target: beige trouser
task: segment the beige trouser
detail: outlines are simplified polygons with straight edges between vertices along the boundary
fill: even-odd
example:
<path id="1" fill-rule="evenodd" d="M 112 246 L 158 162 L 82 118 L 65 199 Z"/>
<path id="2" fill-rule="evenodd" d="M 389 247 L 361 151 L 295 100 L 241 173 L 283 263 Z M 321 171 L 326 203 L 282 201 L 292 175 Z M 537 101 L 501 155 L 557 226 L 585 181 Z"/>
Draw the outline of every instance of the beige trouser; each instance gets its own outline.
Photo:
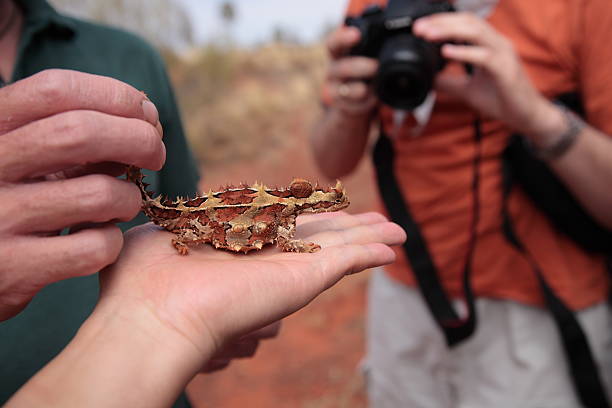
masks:
<path id="1" fill-rule="evenodd" d="M 475 336 L 449 351 L 439 330 L 432 320 L 418 291 L 395 282 L 379 270 L 372 277 L 369 294 L 367 358 L 364 362 L 371 408 L 573 408 L 580 407 L 568 375 L 566 361 L 554 323 L 548 311 L 508 301 L 487 299 L 477 299 L 479 324 Z M 589 339 L 610 395 L 612 396 L 612 316 L 609 305 L 604 303 L 580 312 L 578 317 Z"/>

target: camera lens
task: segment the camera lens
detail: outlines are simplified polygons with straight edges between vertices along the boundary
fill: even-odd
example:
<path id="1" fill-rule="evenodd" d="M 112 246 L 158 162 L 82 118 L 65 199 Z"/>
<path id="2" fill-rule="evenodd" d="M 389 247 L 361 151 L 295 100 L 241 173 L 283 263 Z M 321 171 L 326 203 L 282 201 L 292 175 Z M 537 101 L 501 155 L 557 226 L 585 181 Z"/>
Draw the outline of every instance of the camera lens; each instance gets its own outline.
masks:
<path id="1" fill-rule="evenodd" d="M 409 34 L 401 34 L 388 39 L 382 48 L 379 58 L 380 65 L 375 84 L 377 94 L 382 102 L 398 109 L 411 110 L 423 103 L 432 87 L 435 75 L 443 67 L 444 63 L 437 45 L 426 42 Z"/>

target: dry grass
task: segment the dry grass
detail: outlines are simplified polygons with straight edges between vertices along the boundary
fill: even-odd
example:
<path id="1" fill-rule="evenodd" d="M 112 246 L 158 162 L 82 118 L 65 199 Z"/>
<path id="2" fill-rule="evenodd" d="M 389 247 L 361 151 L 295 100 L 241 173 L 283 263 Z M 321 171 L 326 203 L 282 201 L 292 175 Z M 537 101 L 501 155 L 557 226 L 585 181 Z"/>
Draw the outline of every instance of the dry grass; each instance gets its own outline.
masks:
<path id="1" fill-rule="evenodd" d="M 289 148 L 295 141 L 296 124 L 313 120 L 318 108 L 318 95 L 325 64 L 325 53 L 321 46 L 302 47 L 279 44 L 273 44 L 254 50 L 222 49 L 211 45 L 192 55 L 186 60 L 171 63 L 172 78 L 179 95 L 191 144 L 198 158 L 206 168 L 244 160 L 260 160 L 271 154 Z"/>
<path id="2" fill-rule="evenodd" d="M 309 147 L 308 137 L 312 125 L 320 113 L 320 90 L 327 63 L 324 45 L 303 46 L 275 43 L 251 50 L 211 45 L 197 51 L 182 59 L 169 56 L 168 63 L 181 108 L 189 140 L 202 168 L 203 179 L 199 190 L 215 189 L 223 185 L 259 181 L 271 186 L 287 185 L 293 177 L 302 177 L 326 184 L 335 180 L 326 180 L 318 170 Z M 365 211 L 374 207 L 376 196 L 369 160 L 364 160 L 355 173 L 343 179 L 351 198 L 350 212 Z"/>

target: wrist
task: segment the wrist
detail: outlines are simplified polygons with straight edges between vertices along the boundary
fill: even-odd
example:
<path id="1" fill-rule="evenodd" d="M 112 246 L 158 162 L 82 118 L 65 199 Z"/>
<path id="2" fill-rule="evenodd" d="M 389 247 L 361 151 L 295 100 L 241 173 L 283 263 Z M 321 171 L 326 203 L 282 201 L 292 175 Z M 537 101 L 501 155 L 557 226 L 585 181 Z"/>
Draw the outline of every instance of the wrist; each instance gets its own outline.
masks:
<path id="1" fill-rule="evenodd" d="M 214 347 L 202 351 L 179 333 L 163 324 L 153 311 L 139 304 L 127 306 L 124 302 L 115 306 L 108 304 L 97 307 L 65 350 L 32 379 L 20 393 L 25 399 L 43 401 L 50 406 L 66 406 L 68 402 L 75 406 L 140 406 L 155 407 L 170 406 L 212 354 Z"/>
<path id="2" fill-rule="evenodd" d="M 566 119 L 560 107 L 542 97 L 533 112 L 531 121 L 526 121 L 522 129 L 517 129 L 526 137 L 527 137 L 532 145 L 537 148 L 544 148 L 555 143 L 559 136 L 567 130 L 567 126 Z"/>
<path id="3" fill-rule="evenodd" d="M 130 346 L 138 346 L 142 348 L 141 354 L 152 353 L 159 357 L 156 362 L 154 359 L 151 363 L 164 363 L 171 364 L 175 370 L 186 373 L 191 366 L 196 367 L 195 372 L 215 351 L 215 345 L 213 341 L 206 341 L 202 338 L 197 344 L 173 326 L 162 320 L 156 313 L 153 307 L 148 307 L 140 301 L 123 299 L 116 304 L 111 301 L 99 303 L 92 314 L 78 332 L 76 339 L 82 340 L 84 344 L 90 343 L 99 344 L 105 337 L 108 341 L 115 340 Z"/>
<path id="4" fill-rule="evenodd" d="M 528 139 L 534 153 L 538 157 L 543 160 L 553 160 L 561 157 L 572 147 L 585 125 L 585 123 L 572 112 L 563 106 L 557 105 L 545 100 L 541 107 L 539 119 L 534 126 L 527 130 L 524 134 Z"/>

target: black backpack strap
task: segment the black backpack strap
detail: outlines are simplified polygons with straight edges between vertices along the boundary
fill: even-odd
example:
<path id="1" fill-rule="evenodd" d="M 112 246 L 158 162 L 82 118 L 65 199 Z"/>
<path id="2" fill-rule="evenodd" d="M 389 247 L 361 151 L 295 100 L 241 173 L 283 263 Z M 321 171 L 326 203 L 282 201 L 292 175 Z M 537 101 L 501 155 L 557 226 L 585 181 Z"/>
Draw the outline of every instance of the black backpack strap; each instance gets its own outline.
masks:
<path id="1" fill-rule="evenodd" d="M 381 128 L 380 136 L 373 152 L 373 157 L 379 189 L 387 210 L 392 220 L 405 230 L 408 238 L 404 244 L 403 248 L 413 271 L 415 278 L 426 303 L 435 321 L 444 334 L 447 344 L 451 347 L 470 337 L 475 330 L 477 319 L 473 293 L 470 282 L 472 258 L 475 240 L 475 229 L 470 245 L 463 275 L 463 289 L 468 312 L 465 319 L 461 319 L 455 310 L 439 279 L 438 273 L 420 228 L 411 215 L 409 207 L 400 190 L 394 170 L 395 156 L 391 141 Z M 474 217 L 473 225 L 477 223 L 477 217 Z M 478 185 L 478 177 L 475 181 L 476 190 Z M 475 200 L 476 209 L 478 200 Z"/>
<path id="2" fill-rule="evenodd" d="M 520 185 L 524 193 L 529 197 L 531 201 L 547 218 L 558 232 L 569 237 L 585 251 L 592 254 L 602 254 L 612 257 L 612 229 L 603 226 L 590 214 L 549 166 L 549 164 L 535 156 L 525 137 L 519 134 L 514 134 L 510 138 L 503 155 L 503 161 L 512 175 L 513 183 Z M 585 117 L 584 107 L 579 93 L 571 92 L 556 97 L 554 102 L 565 107 L 581 117 Z"/>
<path id="3" fill-rule="evenodd" d="M 569 366 L 570 375 L 576 392 L 583 405 L 588 408 L 610 408 L 608 398 L 600 376 L 598 367 L 585 334 L 573 311 L 567 307 L 555 293 L 546 281 L 541 269 L 531 254 L 516 234 L 508 209 L 508 201 L 513 183 L 512 173 L 507 164 L 504 162 L 503 175 L 503 200 L 502 207 L 503 229 L 505 235 L 508 240 L 517 250 L 523 254 L 535 272 L 546 302 L 547 306 L 551 313 L 560 336 Z"/>

